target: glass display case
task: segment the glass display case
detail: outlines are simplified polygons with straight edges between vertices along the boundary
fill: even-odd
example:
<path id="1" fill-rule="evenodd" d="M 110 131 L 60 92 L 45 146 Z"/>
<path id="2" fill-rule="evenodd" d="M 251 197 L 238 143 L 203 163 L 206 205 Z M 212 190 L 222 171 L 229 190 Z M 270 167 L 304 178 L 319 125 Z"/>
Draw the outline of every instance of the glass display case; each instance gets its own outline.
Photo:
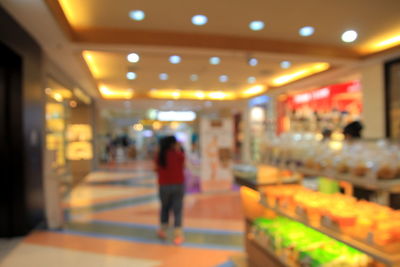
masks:
<path id="1" fill-rule="evenodd" d="M 388 206 L 387 195 L 400 189 L 400 180 L 396 172 L 396 163 L 386 167 L 391 161 L 398 162 L 398 146 L 384 141 L 373 143 L 359 142 L 348 144 L 340 141 L 322 142 L 314 134 L 306 136 L 285 136 L 278 140 L 273 140 L 263 148 L 263 163 L 276 168 L 274 172 L 267 168 L 264 172 L 254 167 L 236 166 L 235 181 L 241 185 L 240 193 L 245 215 L 246 227 L 245 239 L 249 266 L 400 266 L 400 212 Z M 346 182 L 346 189 L 342 192 L 331 193 L 317 188 L 309 189 L 303 179 L 307 177 L 325 177 Z M 352 185 L 370 190 L 378 196 L 370 201 L 357 199 L 352 194 Z M 260 178 L 262 175 L 270 177 L 268 181 Z M 289 182 L 288 177 L 298 178 Z M 289 142 L 293 137 L 296 142 Z"/>

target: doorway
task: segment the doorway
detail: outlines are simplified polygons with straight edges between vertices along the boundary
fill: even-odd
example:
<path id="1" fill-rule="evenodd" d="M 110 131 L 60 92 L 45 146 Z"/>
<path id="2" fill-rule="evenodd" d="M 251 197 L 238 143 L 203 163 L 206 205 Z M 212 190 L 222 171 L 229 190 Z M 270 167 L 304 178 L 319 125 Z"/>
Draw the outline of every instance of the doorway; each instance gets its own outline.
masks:
<path id="1" fill-rule="evenodd" d="M 22 109 L 22 58 L 4 44 L 0 43 L 0 143 L 0 162 L 2 173 L 0 181 L 0 237 L 9 237 L 26 234 L 28 230 L 26 224 L 24 190 L 24 164 L 23 146 L 22 142 L 23 138 Z"/>

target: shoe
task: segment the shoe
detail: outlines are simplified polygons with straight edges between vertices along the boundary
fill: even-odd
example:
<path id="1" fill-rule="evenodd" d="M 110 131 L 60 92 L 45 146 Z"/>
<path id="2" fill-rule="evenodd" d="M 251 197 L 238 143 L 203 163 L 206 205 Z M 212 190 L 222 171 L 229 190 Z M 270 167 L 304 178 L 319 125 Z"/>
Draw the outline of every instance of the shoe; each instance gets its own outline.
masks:
<path id="1" fill-rule="evenodd" d="M 174 232 L 174 236 L 173 243 L 176 245 L 181 245 L 184 241 L 184 236 L 183 231 L 180 227 L 176 227 L 178 228 L 175 228 Z"/>
<path id="2" fill-rule="evenodd" d="M 181 245 L 184 241 L 184 237 L 182 236 L 178 236 L 174 238 L 173 243 L 176 245 Z"/>
<path id="3" fill-rule="evenodd" d="M 157 236 L 161 239 L 165 240 L 167 237 L 167 235 L 165 231 L 161 229 L 160 228 L 157 232 Z"/>

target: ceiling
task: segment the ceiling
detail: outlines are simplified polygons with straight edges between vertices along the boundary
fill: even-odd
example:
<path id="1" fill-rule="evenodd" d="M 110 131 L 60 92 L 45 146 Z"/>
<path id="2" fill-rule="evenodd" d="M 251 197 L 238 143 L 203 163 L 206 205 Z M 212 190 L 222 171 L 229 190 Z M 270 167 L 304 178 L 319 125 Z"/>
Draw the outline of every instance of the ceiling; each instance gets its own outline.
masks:
<path id="1" fill-rule="evenodd" d="M 252 0 L 244 2 L 237 0 L 170 1 L 126 0 L 43 0 L 39 1 L 13 0 L 1 0 L 1 4 L 29 31 L 36 37 L 50 57 L 83 88 L 105 105 L 112 102 L 121 105 L 119 101 L 103 101 L 98 89 L 103 85 L 113 90 L 130 90 L 134 91 L 132 103 L 151 97 L 150 93 L 159 90 L 172 90 L 200 92 L 228 92 L 237 94 L 238 98 L 245 98 L 262 93 L 240 94 L 255 85 L 262 85 L 265 90 L 272 90 L 282 85 L 273 84 L 274 79 L 297 72 L 321 62 L 330 64 L 328 70 L 344 68 L 386 48 L 376 48 L 374 44 L 400 34 L 400 0 L 339 0 L 331 1 L 309 0 L 305 1 L 285 0 Z M 358 39 L 352 43 L 341 42 L 341 33 L 350 29 L 358 31 Z M 194 26 L 190 20 L 196 13 L 208 16 L 208 23 L 202 26 Z M 131 10 L 143 10 L 147 16 L 141 21 L 134 21 L 128 17 Z M 251 31 L 247 25 L 254 20 L 265 21 L 265 28 L 259 31 Z M 302 26 L 314 26 L 315 32 L 312 36 L 302 37 L 297 33 Z M 140 61 L 136 63 L 127 62 L 126 56 L 133 52 L 140 54 Z M 167 62 L 171 55 L 179 55 L 182 60 L 178 65 Z M 210 57 L 219 57 L 222 61 L 217 66 L 209 63 Z M 130 71 L 136 73 L 136 79 L 128 80 L 125 74 Z M 258 66 L 252 66 L 248 64 L 250 58 L 258 58 Z M 281 61 L 291 61 L 291 66 L 285 69 L 280 66 Z M 82 55 L 87 50 L 92 58 L 92 64 Z M 160 80 L 159 73 L 168 73 L 168 80 Z M 221 75 L 228 75 L 228 81 L 222 83 L 219 79 Z M 197 74 L 197 80 L 191 79 L 193 74 Z M 180 99 L 182 95 L 170 98 Z"/>
<path id="2" fill-rule="evenodd" d="M 137 92 L 144 93 L 150 90 L 161 88 L 172 89 L 177 88 L 191 90 L 220 90 L 224 91 L 237 90 L 248 87 L 254 83 L 267 83 L 273 75 L 282 72 L 280 65 L 281 60 L 261 53 L 252 53 L 251 56 L 244 53 L 220 51 L 222 52 L 204 51 L 188 51 L 177 49 L 171 53 L 170 50 L 138 48 L 133 51 L 140 55 L 140 61 L 136 63 L 130 63 L 126 61 L 127 52 L 107 51 L 92 51 L 90 54 L 95 58 L 98 69 L 93 75 L 95 79 L 101 83 L 110 84 L 118 88 L 133 88 Z M 292 68 L 302 68 L 316 62 L 312 62 L 298 59 L 299 60 L 291 60 Z M 170 64 L 169 57 L 175 54 L 180 55 L 183 61 L 179 64 Z M 215 65 L 209 64 L 209 58 L 217 56 L 221 59 L 221 64 Z M 136 80 L 129 80 L 125 77 L 127 72 L 133 72 L 137 74 Z M 258 61 L 258 65 L 254 66 L 249 65 L 248 61 L 250 57 L 255 57 Z M 228 81 L 223 83 L 218 80 L 221 75 L 228 75 Z M 168 80 L 163 80 L 159 79 L 159 75 L 163 73 L 168 74 Z M 248 83 L 249 77 L 255 77 L 251 79 Z"/>
<path id="3" fill-rule="evenodd" d="M 381 35 L 399 32 L 400 28 L 400 3 L 396 0 L 384 0 L 380 1 L 370 0 L 339 0 L 331 1 L 309 0 L 305 1 L 285 0 L 276 1 L 268 0 L 252 0 L 244 2 L 237 0 L 223 0 L 183 1 L 179 0 L 159 1 L 137 0 L 121 0 L 117 2 L 108 0 L 60 0 L 59 2 L 72 11 L 64 9 L 69 23 L 75 32 L 83 34 L 85 30 L 118 29 L 148 31 L 157 31 L 173 33 L 180 33 L 233 36 L 237 37 L 291 41 L 315 44 L 323 44 L 359 50 L 368 42 Z M 339 36 L 347 29 L 356 29 L 360 36 L 357 43 L 350 45 L 343 45 Z M 194 26 L 191 22 L 191 17 L 197 14 L 205 14 L 208 18 L 208 23 L 203 26 Z M 298 30 L 302 27 L 309 25 L 315 27 L 315 34 L 308 38 L 299 37 Z M 143 10 L 147 17 L 141 21 L 132 21 L 127 14 L 132 10 Z M 265 21 L 265 28 L 257 32 L 249 30 L 248 23 L 255 20 Z"/>

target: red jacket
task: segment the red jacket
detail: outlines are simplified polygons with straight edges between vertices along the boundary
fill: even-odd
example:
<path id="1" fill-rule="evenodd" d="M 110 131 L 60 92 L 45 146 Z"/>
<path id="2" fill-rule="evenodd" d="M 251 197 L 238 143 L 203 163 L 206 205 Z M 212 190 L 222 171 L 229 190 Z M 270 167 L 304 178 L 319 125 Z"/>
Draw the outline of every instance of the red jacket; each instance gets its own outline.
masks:
<path id="1" fill-rule="evenodd" d="M 158 165 L 158 155 L 156 158 L 156 164 L 157 168 L 156 169 L 158 176 L 158 182 L 160 185 L 175 184 L 184 184 L 184 168 L 185 156 L 183 152 L 172 149 L 167 152 L 166 166 L 165 167 Z"/>

